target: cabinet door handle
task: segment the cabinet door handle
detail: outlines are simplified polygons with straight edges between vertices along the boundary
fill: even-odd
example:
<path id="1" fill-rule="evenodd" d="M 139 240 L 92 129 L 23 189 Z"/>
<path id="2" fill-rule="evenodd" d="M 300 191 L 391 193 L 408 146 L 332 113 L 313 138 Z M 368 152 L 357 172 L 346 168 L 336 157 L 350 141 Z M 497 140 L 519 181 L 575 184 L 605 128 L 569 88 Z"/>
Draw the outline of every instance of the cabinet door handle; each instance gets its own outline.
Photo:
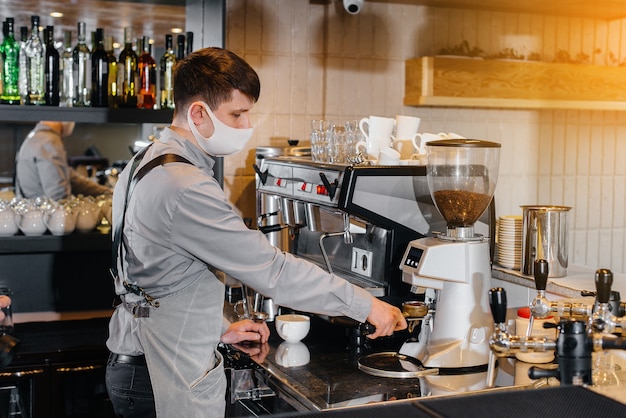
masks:
<path id="1" fill-rule="evenodd" d="M 44 373 L 44 369 L 35 369 L 31 370 L 28 370 L 12 372 L 4 372 L 0 373 L 0 378 L 11 378 L 18 377 L 18 378 L 31 376 L 35 375 L 42 374 Z"/>
<path id="2" fill-rule="evenodd" d="M 56 372 L 61 373 L 71 373 L 76 372 L 89 371 L 103 368 L 103 366 L 101 365 L 88 365 L 90 366 L 69 367 L 64 367 L 58 368 L 57 367 Z"/>

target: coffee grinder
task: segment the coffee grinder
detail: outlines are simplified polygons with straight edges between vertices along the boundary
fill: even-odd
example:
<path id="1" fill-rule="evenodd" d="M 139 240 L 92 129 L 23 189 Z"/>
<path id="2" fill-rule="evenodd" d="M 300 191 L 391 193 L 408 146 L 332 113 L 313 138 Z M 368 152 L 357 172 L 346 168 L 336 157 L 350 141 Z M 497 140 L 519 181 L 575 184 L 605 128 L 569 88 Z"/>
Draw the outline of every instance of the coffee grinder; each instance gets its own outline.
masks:
<path id="1" fill-rule="evenodd" d="M 400 353 L 416 357 L 428 368 L 453 369 L 470 369 L 488 364 L 490 350 L 488 340 L 493 326 L 488 299 L 491 277 L 491 265 L 489 239 L 474 232 L 474 224 L 492 201 L 498 175 L 500 144 L 486 141 L 469 139 L 451 139 L 428 142 L 426 148 L 428 154 L 427 181 L 431 196 L 438 210 L 446 221 L 447 227 L 445 233 L 437 233 L 431 237 L 421 238 L 410 242 L 401 262 L 403 281 L 412 285 L 412 291 L 419 294 L 424 293 L 430 309 L 423 321 L 418 341 L 410 340 L 401 347 Z"/>

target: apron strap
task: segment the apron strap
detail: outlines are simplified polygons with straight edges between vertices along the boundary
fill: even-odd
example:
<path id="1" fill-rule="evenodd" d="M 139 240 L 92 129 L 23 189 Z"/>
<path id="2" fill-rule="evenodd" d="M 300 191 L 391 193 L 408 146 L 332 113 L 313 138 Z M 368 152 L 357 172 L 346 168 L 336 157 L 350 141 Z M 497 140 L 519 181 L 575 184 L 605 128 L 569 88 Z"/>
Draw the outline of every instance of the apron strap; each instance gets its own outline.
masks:
<path id="1" fill-rule="evenodd" d="M 138 166 L 143 159 L 147 150 L 151 144 L 140 151 L 134 158 L 129 175 L 121 221 L 116 223 L 114 233 L 112 249 L 112 262 L 110 272 L 113 278 L 116 282 L 120 280 L 117 265 L 118 260 L 121 256 L 123 241 L 122 239 L 126 213 L 128 203 L 134 189 L 138 182 L 155 167 L 169 163 L 175 162 L 179 162 L 193 165 L 190 161 L 179 155 L 170 153 L 158 156 L 147 163 L 133 176 Z M 122 284 L 128 292 L 144 297 L 148 304 L 153 307 L 158 308 L 159 303 L 142 288 L 125 280 Z M 122 297 L 122 302 L 125 308 L 135 316 L 144 317 L 149 317 L 149 311 L 145 313 L 146 307 L 141 307 L 126 303 Z"/>

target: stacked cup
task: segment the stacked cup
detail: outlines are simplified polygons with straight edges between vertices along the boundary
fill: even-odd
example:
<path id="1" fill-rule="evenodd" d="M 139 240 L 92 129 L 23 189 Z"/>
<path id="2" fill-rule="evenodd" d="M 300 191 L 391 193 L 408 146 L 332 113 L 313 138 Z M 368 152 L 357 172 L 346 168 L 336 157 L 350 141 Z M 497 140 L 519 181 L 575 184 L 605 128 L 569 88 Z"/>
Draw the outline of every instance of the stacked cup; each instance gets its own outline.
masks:
<path id="1" fill-rule="evenodd" d="M 500 216 L 497 223 L 497 240 L 498 262 L 501 266 L 512 269 L 519 270 L 521 266 L 522 254 L 522 216 L 514 215 Z"/>
<path id="2" fill-rule="evenodd" d="M 356 147 L 357 152 L 365 152 L 370 160 L 378 160 L 381 148 L 391 148 L 392 136 L 395 123 L 395 119 L 391 118 L 376 116 L 371 116 L 368 118 L 362 118 L 359 122 L 359 128 L 366 140 L 357 142 Z"/>
<path id="3" fill-rule="evenodd" d="M 419 147 L 415 147 L 415 138 L 418 134 L 418 131 L 421 119 L 417 117 L 402 115 L 397 115 L 395 120 L 396 124 L 395 134 L 393 138 L 393 148 L 400 152 L 402 160 L 410 160 L 413 155 L 419 152 Z"/>

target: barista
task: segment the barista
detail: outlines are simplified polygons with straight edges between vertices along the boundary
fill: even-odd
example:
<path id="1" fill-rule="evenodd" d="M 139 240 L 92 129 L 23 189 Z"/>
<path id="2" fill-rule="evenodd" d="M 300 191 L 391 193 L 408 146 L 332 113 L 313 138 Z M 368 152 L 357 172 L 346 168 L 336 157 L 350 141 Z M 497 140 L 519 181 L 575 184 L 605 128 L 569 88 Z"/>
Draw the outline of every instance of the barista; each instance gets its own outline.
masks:
<path id="1" fill-rule="evenodd" d="M 73 133 L 75 122 L 40 121 L 28 135 L 22 144 L 16 158 L 16 175 L 15 184 L 16 194 L 25 198 L 46 197 L 56 200 L 64 199 L 72 195 L 86 195 L 95 196 L 112 192 L 111 188 L 98 184 L 87 177 L 80 174 L 68 165 L 66 151 L 62 140 Z"/>

